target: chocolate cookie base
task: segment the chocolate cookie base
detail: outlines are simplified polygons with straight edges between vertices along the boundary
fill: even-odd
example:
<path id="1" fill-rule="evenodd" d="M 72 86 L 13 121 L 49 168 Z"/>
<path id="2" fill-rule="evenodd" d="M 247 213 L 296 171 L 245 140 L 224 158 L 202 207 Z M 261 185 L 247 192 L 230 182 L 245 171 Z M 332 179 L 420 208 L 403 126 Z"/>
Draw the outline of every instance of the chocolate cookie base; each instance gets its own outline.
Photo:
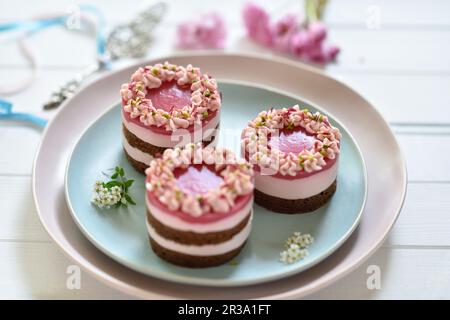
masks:
<path id="1" fill-rule="evenodd" d="M 149 167 L 149 164 L 146 164 L 136 160 L 131 157 L 123 147 L 123 150 L 129 162 L 133 167 L 135 170 L 141 173 L 145 174 L 145 170 Z"/>
<path id="2" fill-rule="evenodd" d="M 137 137 L 132 133 L 122 124 L 122 128 L 123 134 L 126 139 L 131 146 L 140 150 L 145 153 L 149 154 L 154 157 L 158 157 L 162 155 L 162 154 L 167 148 L 153 145 L 142 140 Z M 145 170 L 150 164 L 145 164 L 134 159 L 127 153 L 125 149 L 124 150 L 126 156 L 130 163 L 137 171 L 145 174 Z M 215 142 L 215 136 L 213 136 L 208 140 L 204 140 L 203 145 L 204 147 L 209 145 Z M 218 131 L 219 125 L 216 128 Z"/>
<path id="3" fill-rule="evenodd" d="M 247 224 L 251 216 L 250 212 L 244 219 L 235 226 L 227 230 L 214 232 L 198 233 L 190 231 L 182 231 L 171 228 L 165 225 L 159 221 L 147 210 L 147 220 L 148 222 L 158 234 L 165 238 L 182 244 L 191 245 L 205 245 L 216 244 L 227 241 L 231 239 L 243 229 Z"/>
<path id="4" fill-rule="evenodd" d="M 149 238 L 150 244 L 154 252 L 162 259 L 173 264 L 184 267 L 193 268 L 204 268 L 218 266 L 223 264 L 231 260 L 239 254 L 245 244 L 245 242 L 239 247 L 231 251 L 224 254 L 212 256 L 194 256 L 181 253 L 170 250 L 165 248 L 161 246 L 155 241 L 150 237 Z"/>
<path id="5" fill-rule="evenodd" d="M 142 140 L 132 133 L 122 124 L 122 129 L 124 137 L 126 138 L 128 142 L 131 146 L 140 150 L 145 153 L 149 154 L 153 156 L 158 156 L 162 154 L 166 148 L 164 147 L 156 146 L 146 142 Z"/>
<path id="6" fill-rule="evenodd" d="M 291 200 L 271 196 L 259 191 L 255 189 L 254 192 L 255 199 L 255 203 L 267 209 L 275 212 L 287 214 L 304 213 L 310 212 L 316 210 L 322 206 L 332 197 L 336 190 L 336 179 L 326 190 L 325 190 L 318 194 L 308 198 Z"/>

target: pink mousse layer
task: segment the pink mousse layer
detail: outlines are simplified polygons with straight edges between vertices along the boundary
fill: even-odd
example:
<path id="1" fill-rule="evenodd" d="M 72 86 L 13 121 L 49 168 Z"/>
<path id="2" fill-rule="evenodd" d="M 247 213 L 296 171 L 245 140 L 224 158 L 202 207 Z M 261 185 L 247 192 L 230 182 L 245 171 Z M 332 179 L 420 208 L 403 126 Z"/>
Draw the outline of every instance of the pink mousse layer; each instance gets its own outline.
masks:
<path id="1" fill-rule="evenodd" d="M 298 127 L 293 130 L 281 130 L 279 136 L 269 137 L 269 148 L 274 148 L 286 153 L 290 152 L 297 154 L 306 149 L 309 149 L 313 146 L 316 139 L 314 135 L 307 133 L 302 127 Z M 294 176 L 277 173 L 271 176 L 281 179 L 285 179 L 289 180 L 300 179 L 308 177 L 328 169 L 334 165 L 338 158 L 338 154 L 334 159 L 325 158 L 326 165 L 322 167 L 322 170 L 312 172 L 300 171 Z M 254 169 L 257 173 L 261 171 L 259 166 L 255 164 Z M 248 154 L 244 155 L 248 161 Z"/>
<path id="2" fill-rule="evenodd" d="M 203 195 L 211 189 L 219 186 L 223 179 L 219 174 L 214 171 L 212 167 L 205 165 L 193 165 L 185 169 L 177 169 L 174 173 L 177 180 L 177 185 L 183 190 L 193 195 Z M 180 211 L 169 211 L 166 206 L 157 199 L 151 191 L 147 191 L 147 196 L 150 203 L 166 213 L 177 217 L 187 222 L 204 224 L 216 222 L 225 218 L 229 217 L 243 209 L 248 202 L 252 198 L 252 194 L 241 196 L 236 199 L 234 207 L 228 212 L 224 213 L 207 213 L 203 214 L 199 217 L 195 217 L 187 213 Z"/>
<path id="3" fill-rule="evenodd" d="M 174 80 L 170 82 L 163 82 L 160 87 L 148 90 L 146 97 L 147 99 L 151 99 L 154 107 L 158 109 L 162 109 L 169 112 L 173 110 L 180 109 L 190 103 L 191 93 L 190 88 L 187 86 L 180 87 Z M 129 113 L 122 111 L 122 112 L 126 120 L 159 134 L 169 135 L 173 132 L 167 131 L 164 127 L 150 126 L 146 126 L 137 118 L 131 118 Z M 212 113 L 203 121 L 202 125 L 204 126 L 212 119 L 216 116 L 217 111 Z M 194 132 L 194 124 L 185 129 L 190 132 Z M 122 105 L 125 103 L 122 100 Z"/>

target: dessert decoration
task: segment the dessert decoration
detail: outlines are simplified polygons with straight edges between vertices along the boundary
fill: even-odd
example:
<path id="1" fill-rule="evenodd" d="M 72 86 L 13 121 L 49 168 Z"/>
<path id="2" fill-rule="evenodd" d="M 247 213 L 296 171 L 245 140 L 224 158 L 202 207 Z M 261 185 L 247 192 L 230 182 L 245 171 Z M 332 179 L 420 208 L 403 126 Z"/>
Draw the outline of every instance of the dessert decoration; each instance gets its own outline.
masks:
<path id="1" fill-rule="evenodd" d="M 139 172 L 144 172 L 153 158 L 163 153 L 165 149 L 199 142 L 210 143 L 214 137 L 219 124 L 220 115 L 221 97 L 216 80 L 208 75 L 201 73 L 200 69 L 191 65 L 184 67 L 166 62 L 162 64 L 158 64 L 139 68 L 132 76 L 130 82 L 121 86 L 122 108 L 123 147 L 129 161 Z"/>
<path id="2" fill-rule="evenodd" d="M 126 208 L 129 204 L 134 205 L 136 204 L 128 192 L 130 188 L 134 182 L 134 180 L 126 178 L 124 169 L 118 166 L 114 168 L 114 173 L 110 176 L 110 180 L 108 182 L 98 181 L 95 182 L 93 190 L 94 194 L 91 202 L 100 208 L 108 209 L 112 207 L 117 208 L 121 206 Z"/>
<path id="3" fill-rule="evenodd" d="M 288 108 L 276 109 L 260 112 L 254 120 L 250 121 L 242 133 L 242 150 L 247 160 L 255 166 L 255 202 L 260 205 L 272 211 L 283 213 L 301 213 L 314 211 L 327 202 L 335 192 L 341 136 L 339 129 L 331 125 L 327 117 L 318 112 L 313 114 L 307 109 L 300 109 L 298 105 Z"/>
<path id="4" fill-rule="evenodd" d="M 296 232 L 285 241 L 284 249 L 280 254 L 280 261 L 286 264 L 290 264 L 294 263 L 303 259 L 309 255 L 308 247 L 314 242 L 314 238 L 309 234 L 301 234 L 300 232 Z"/>
<path id="5" fill-rule="evenodd" d="M 147 226 L 152 249 L 160 258 L 177 265 L 188 267 L 209 267 L 222 264 L 230 260 L 240 252 L 248 237 L 251 229 L 254 179 L 252 166 L 243 159 L 239 159 L 231 151 L 209 147 L 202 147 L 201 143 L 187 145 L 183 148 L 166 149 L 161 158 L 154 159 L 146 171 Z"/>

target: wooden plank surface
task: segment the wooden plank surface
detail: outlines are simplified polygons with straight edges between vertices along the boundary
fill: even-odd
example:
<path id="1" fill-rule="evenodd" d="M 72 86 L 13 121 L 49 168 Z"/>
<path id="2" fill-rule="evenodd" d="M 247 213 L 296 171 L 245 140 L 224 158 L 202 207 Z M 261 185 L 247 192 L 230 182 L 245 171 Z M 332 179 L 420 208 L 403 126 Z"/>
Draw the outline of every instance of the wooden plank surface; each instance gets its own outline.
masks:
<path id="1" fill-rule="evenodd" d="M 68 289 L 66 284 L 68 276 L 67 267 L 74 265 L 71 261 L 67 259 L 53 243 L 21 242 L 0 242 L 0 271 L 2 275 L 0 278 L 0 299 L 30 299 L 34 298 L 45 299 L 103 299 L 126 298 L 128 297 L 110 288 L 94 279 L 87 274 L 82 272 L 81 275 L 80 289 Z"/>
<path id="2" fill-rule="evenodd" d="M 350 276 L 326 289 L 314 294 L 308 298 L 315 299 L 443 299 L 448 298 L 448 291 L 450 287 L 450 250 L 437 248 L 427 249 L 388 249 L 382 248 L 357 270 Z M 376 266 L 380 268 L 381 282 L 381 286 L 380 290 L 371 290 L 367 289 L 367 280 L 370 274 L 369 266 Z"/>
<path id="3" fill-rule="evenodd" d="M 340 0 L 330 1 L 325 14 L 325 20 L 334 27 L 345 26 L 354 28 L 366 26 L 366 20 L 372 7 L 378 7 L 381 14 L 382 27 L 399 27 L 403 28 L 424 27 L 444 28 L 450 26 L 450 18 L 448 14 L 450 10 L 450 3 L 445 0 L 433 0 L 431 5 L 428 1 L 414 0 Z M 74 6 L 86 2 L 77 0 L 40 0 L 36 5 L 30 5 L 28 0 L 17 0 L 12 4 L 0 4 L 0 20 L 24 19 L 30 16 L 46 12 L 51 8 L 55 10 L 68 10 Z M 133 16 L 134 12 L 153 2 L 148 0 L 109 1 L 99 0 L 92 0 L 88 2 L 97 6 L 108 19 L 128 19 Z M 187 5 L 185 0 L 171 0 L 166 20 L 173 23 L 185 19 L 188 13 L 199 13 L 213 10 L 218 11 L 218 6 L 214 1 L 190 1 Z M 283 0 L 278 1 L 264 0 L 254 0 L 253 2 L 263 5 L 271 14 L 276 16 L 288 11 L 300 13 L 301 1 Z M 247 0 L 227 0 L 226 5 L 220 6 L 220 11 L 225 14 L 226 21 L 230 24 L 237 24 L 240 20 L 240 10 Z"/>
<path id="4" fill-rule="evenodd" d="M 327 69 L 331 71 L 350 70 L 354 72 L 382 72 L 386 73 L 401 72 L 412 74 L 450 74 L 450 63 L 441 57 L 450 57 L 450 30 L 435 31 L 405 30 L 382 30 L 373 31 L 365 29 L 337 29 L 330 32 L 329 41 L 346 47 L 338 57 L 338 64 L 330 65 Z M 59 26 L 41 32 L 28 40 L 29 45 L 36 53 L 36 58 L 40 65 L 47 68 L 76 67 L 84 67 L 91 64 L 95 56 L 95 47 L 91 36 L 78 32 L 68 32 Z M 155 43 L 150 49 L 149 53 L 154 56 L 162 55 L 176 50 L 173 36 L 175 32 L 176 25 L 166 23 L 159 26 L 155 36 Z M 227 51 L 264 51 L 245 38 L 245 31 L 240 27 L 230 28 Z M 0 66 L 22 67 L 27 65 L 15 43 L 3 43 L 4 48 L 0 53 Z M 50 47 L 41 43 L 51 43 L 54 39 L 62 39 Z M 435 52 L 439 52 L 440 59 L 435 58 Z M 72 50 L 74 46 L 78 50 Z"/>
<path id="5" fill-rule="evenodd" d="M 445 112 L 450 106 L 450 75 L 414 75 L 358 73 L 342 71 L 329 71 L 330 75 L 346 83 L 363 95 L 378 109 L 389 122 L 407 124 L 450 124 L 450 112 Z M 35 82 L 25 91 L 19 95 L 7 97 L 14 105 L 15 110 L 32 112 L 49 119 L 55 112 L 42 112 L 41 106 L 49 97 L 53 90 L 76 74 L 80 68 L 65 68 L 39 70 Z M 8 83 L 22 79 L 26 76 L 29 71 L 21 67 L 8 67 L 4 72 L 0 72 L 0 83 Z M 411 94 L 411 92 L 418 92 L 421 94 Z"/>
<path id="6" fill-rule="evenodd" d="M 351 274 L 335 284 L 308 297 L 314 299 L 439 299 L 447 298 L 450 285 L 450 251 L 445 249 L 392 249 L 382 248 L 360 267 Z M 94 279 L 85 273 L 81 273 L 81 289 L 67 290 L 67 268 L 73 264 L 51 243 L 0 243 L 0 271 L 4 276 L 0 277 L 0 298 L 31 298 L 52 299 L 56 298 L 65 299 L 104 299 L 131 298 L 108 287 Z M 381 290 L 367 290 L 366 282 L 368 277 L 367 268 L 372 265 L 379 267 L 381 272 Z"/>
<path id="7" fill-rule="evenodd" d="M 429 181 L 446 182 L 450 181 L 450 172 L 445 161 L 435 161 L 433 165 L 429 165 L 431 160 L 429 156 L 438 154 L 443 157 L 450 157 L 450 148 L 446 148 L 450 143 L 450 134 L 445 134 L 441 135 L 438 133 L 423 135 L 414 133 L 410 134 L 406 134 L 398 133 L 397 136 L 407 161 L 409 181 Z M 31 173 L 32 164 L 35 151 L 39 143 L 40 135 L 40 131 L 33 127 L 19 127 L 9 124 L 0 127 L 0 144 L 7 150 L 11 150 L 14 152 L 6 152 L 0 159 L 0 174 L 14 174 L 23 175 Z"/>
<path id="8" fill-rule="evenodd" d="M 384 247 L 404 247 L 419 246 L 450 247 L 450 222 L 448 218 L 450 203 L 450 198 L 442 195 L 450 194 L 450 184 L 444 183 L 410 183 L 403 211 L 390 236 L 386 242 Z M 43 229 L 35 210 L 30 187 L 31 180 L 30 176 L 0 176 L 0 202 L 3 208 L 2 218 L 0 226 L 0 241 L 50 242 L 49 237 Z"/>

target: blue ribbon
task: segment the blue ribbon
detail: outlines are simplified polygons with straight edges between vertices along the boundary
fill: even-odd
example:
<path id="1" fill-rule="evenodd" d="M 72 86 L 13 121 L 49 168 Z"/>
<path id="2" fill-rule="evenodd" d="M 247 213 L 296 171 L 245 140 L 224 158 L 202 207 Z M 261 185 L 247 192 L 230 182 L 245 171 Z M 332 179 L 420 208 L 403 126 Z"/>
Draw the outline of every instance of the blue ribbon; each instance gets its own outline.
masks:
<path id="1" fill-rule="evenodd" d="M 33 114 L 28 113 L 12 112 L 13 106 L 14 105 L 10 102 L 2 99 L 0 99 L 0 120 L 11 120 L 29 122 L 42 128 L 47 124 L 47 120 L 37 116 Z"/>
<path id="2" fill-rule="evenodd" d="M 30 34 L 32 33 L 41 31 L 49 27 L 66 24 L 67 16 L 60 16 L 53 18 L 30 21 L 19 21 L 1 24 L 0 25 L 0 32 L 5 32 L 15 30 L 23 30 Z M 29 122 L 40 127 L 45 127 L 47 120 L 32 114 L 28 113 L 12 112 L 13 104 L 6 100 L 0 98 L 0 120 L 12 120 Z M 98 20 L 98 27 L 96 35 L 96 42 L 97 54 L 99 58 L 103 58 L 106 52 L 105 45 L 106 44 L 104 26 L 105 25 L 104 18 L 100 11 L 95 6 L 89 5 L 81 5 L 79 10 L 94 13 Z"/>
<path id="3" fill-rule="evenodd" d="M 51 26 L 60 25 L 64 23 L 66 19 L 65 17 L 54 17 L 56 18 L 38 20 L 34 21 L 25 21 L 15 22 L 0 24 L 0 32 L 3 32 L 13 30 L 24 30 L 29 32 L 41 30 Z"/>
<path id="4" fill-rule="evenodd" d="M 97 16 L 98 27 L 96 37 L 97 54 L 102 57 L 105 53 L 106 42 L 105 29 L 105 23 L 104 18 L 102 14 L 99 9 L 92 5 L 85 4 L 81 4 L 83 5 L 80 5 L 80 10 L 93 13 Z"/>

